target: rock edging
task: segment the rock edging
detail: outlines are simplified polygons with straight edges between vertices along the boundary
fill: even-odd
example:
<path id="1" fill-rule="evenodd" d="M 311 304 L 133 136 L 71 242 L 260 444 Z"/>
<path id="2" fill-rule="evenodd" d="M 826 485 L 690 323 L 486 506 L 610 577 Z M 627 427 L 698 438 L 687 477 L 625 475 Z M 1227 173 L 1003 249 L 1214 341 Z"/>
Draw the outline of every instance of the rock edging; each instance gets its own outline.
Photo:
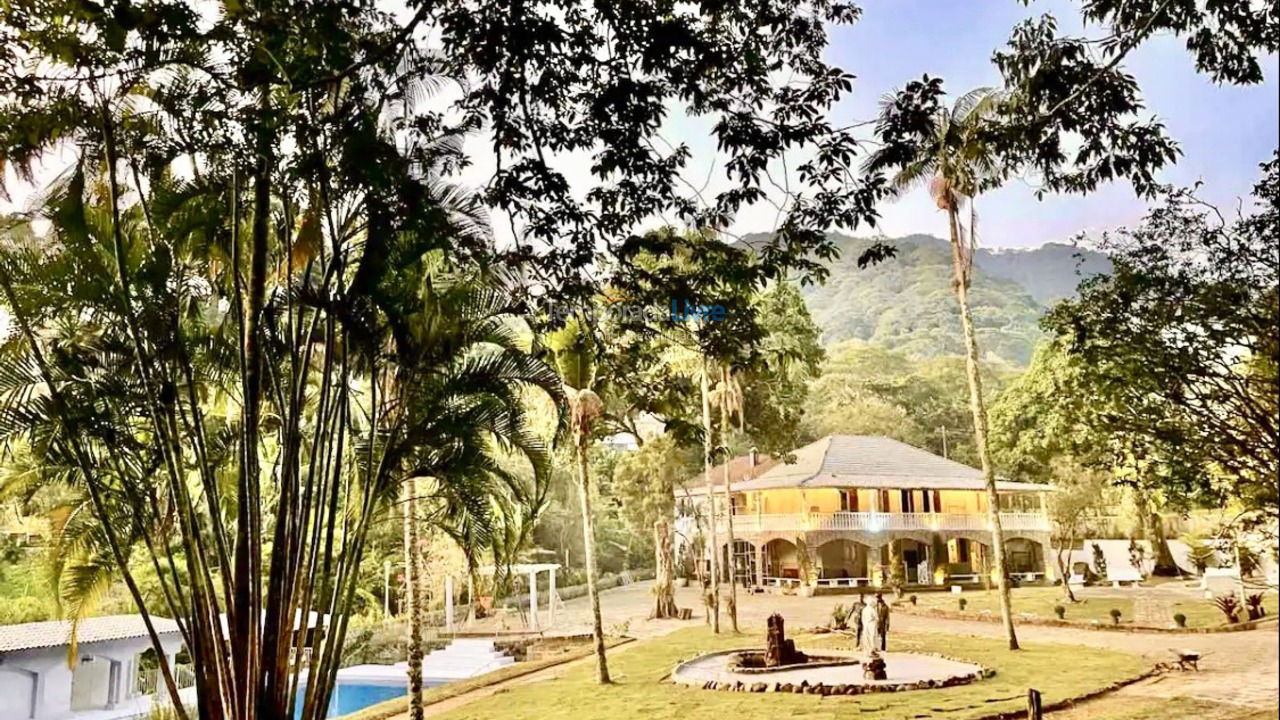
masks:
<path id="1" fill-rule="evenodd" d="M 700 684 L 683 682 L 675 678 L 681 667 L 693 660 L 714 655 L 731 654 L 758 650 L 756 647 L 703 654 L 677 663 L 670 674 L 675 683 L 708 690 L 757 693 L 772 692 L 829 696 L 873 694 L 944 688 L 968 684 L 995 676 L 995 670 L 969 660 L 952 657 L 939 653 L 911 651 L 916 655 L 928 656 L 978 666 L 979 670 L 938 680 L 934 679 L 902 683 L 866 684 L 855 683 L 845 684 L 810 684 L 804 679 L 800 683 L 725 681 L 710 680 Z"/>

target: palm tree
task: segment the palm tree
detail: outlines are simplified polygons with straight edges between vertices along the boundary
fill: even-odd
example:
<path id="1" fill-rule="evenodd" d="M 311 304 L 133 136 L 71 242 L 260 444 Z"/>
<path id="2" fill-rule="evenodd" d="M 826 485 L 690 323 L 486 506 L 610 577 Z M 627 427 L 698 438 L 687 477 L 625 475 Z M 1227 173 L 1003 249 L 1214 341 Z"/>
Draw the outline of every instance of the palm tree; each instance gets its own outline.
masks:
<path id="1" fill-rule="evenodd" d="M 902 142 L 888 143 L 870 157 L 863 168 L 871 172 L 894 171 L 892 187 L 900 193 L 925 182 L 938 208 L 947 213 L 952 260 L 953 288 L 959 307 L 966 351 L 966 365 L 976 445 L 986 487 L 1002 619 L 1010 649 L 1019 649 L 1011 611 L 1010 586 L 1006 571 L 1005 542 L 1000 519 L 996 477 L 988 449 L 987 416 L 981 383 L 979 354 L 969 301 L 969 293 L 977 234 L 974 200 L 979 193 L 998 184 L 1003 173 L 993 147 L 989 131 L 992 115 L 998 108 L 1002 94 L 990 88 L 978 88 L 959 98 L 950 109 L 936 105 L 926 126 L 903 133 Z M 899 107 L 890 101 L 883 104 L 877 128 L 883 136 L 900 128 Z M 970 212 L 967 234 L 961 225 L 960 214 L 966 201 Z"/>
<path id="2" fill-rule="evenodd" d="M 581 511 L 583 525 L 585 561 L 588 591 L 591 606 L 598 681 L 602 684 L 611 683 L 606 656 L 597 580 L 595 530 L 588 459 L 589 446 L 596 424 L 604 409 L 602 400 L 593 389 L 596 373 L 596 343 L 585 323 L 574 317 L 562 328 L 549 334 L 546 339 L 546 344 L 553 354 L 555 363 L 564 384 L 564 393 L 568 401 Z"/>
<path id="3" fill-rule="evenodd" d="M 730 420 L 735 411 L 742 419 L 742 391 L 740 386 L 734 379 L 731 371 L 727 366 L 720 369 L 720 379 L 715 388 L 715 397 L 720 413 L 720 422 L 721 444 L 724 450 L 723 483 L 723 491 L 726 510 L 726 539 L 729 588 L 728 607 L 731 625 L 735 633 L 739 632 L 737 609 L 735 543 L 732 495 L 730 489 L 732 452 L 729 445 L 729 440 L 731 429 Z"/>

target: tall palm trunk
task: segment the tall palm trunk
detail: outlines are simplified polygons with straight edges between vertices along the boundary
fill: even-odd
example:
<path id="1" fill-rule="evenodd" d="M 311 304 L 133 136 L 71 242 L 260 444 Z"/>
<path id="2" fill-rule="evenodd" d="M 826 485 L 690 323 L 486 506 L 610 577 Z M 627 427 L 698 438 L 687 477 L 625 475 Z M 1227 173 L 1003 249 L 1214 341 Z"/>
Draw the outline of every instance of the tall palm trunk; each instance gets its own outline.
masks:
<path id="1" fill-rule="evenodd" d="M 420 567 L 417 558 L 419 551 L 419 535 L 417 519 L 416 480 L 410 479 L 405 482 L 404 489 L 405 496 L 403 506 L 405 557 L 406 600 L 409 611 L 408 666 L 410 720 L 422 720 L 424 716 L 422 666 L 424 653 L 422 633 L 423 605 L 420 593 Z"/>
<path id="2" fill-rule="evenodd" d="M 723 477 L 725 482 L 723 487 L 726 510 L 726 538 L 729 591 L 728 609 L 733 632 L 739 633 L 737 611 L 736 576 L 735 541 L 733 521 L 733 506 L 730 488 L 730 464 L 731 454 L 726 452 Z M 728 449 L 729 423 L 729 374 L 727 369 L 723 369 L 721 374 L 724 391 L 720 394 L 721 434 L 722 444 Z"/>
<path id="3" fill-rule="evenodd" d="M 719 550 L 716 534 L 716 513 L 714 487 L 711 473 L 713 452 L 709 384 L 706 363 L 704 358 L 700 384 L 702 407 L 702 420 L 704 435 L 704 474 L 706 485 L 708 505 L 708 531 L 711 583 L 711 593 L 708 605 L 708 613 L 712 620 L 713 633 L 720 633 L 719 602 L 720 593 L 719 588 L 720 577 L 718 560 Z"/>
<path id="4" fill-rule="evenodd" d="M 607 663 L 597 582 L 595 531 L 591 497 L 590 480 L 585 437 L 580 436 L 575 448 L 584 540 L 584 549 L 588 592 L 591 606 L 593 627 L 593 637 L 597 662 L 598 682 L 605 685 L 611 682 Z"/>
<path id="5" fill-rule="evenodd" d="M 975 442 L 987 491 L 989 520 L 993 537 L 994 566 L 999 590 L 1002 621 L 1010 650 L 1019 649 L 1012 617 L 1009 579 L 1006 572 L 1006 557 L 1004 536 L 999 515 L 999 503 L 995 474 L 989 454 L 987 432 L 987 417 L 982 393 L 978 349 L 968 300 L 969 272 L 970 259 L 966 257 L 959 229 L 958 210 L 954 201 L 947 207 L 954 272 L 953 284 L 959 306 L 966 348 L 966 365 L 974 427 Z"/>

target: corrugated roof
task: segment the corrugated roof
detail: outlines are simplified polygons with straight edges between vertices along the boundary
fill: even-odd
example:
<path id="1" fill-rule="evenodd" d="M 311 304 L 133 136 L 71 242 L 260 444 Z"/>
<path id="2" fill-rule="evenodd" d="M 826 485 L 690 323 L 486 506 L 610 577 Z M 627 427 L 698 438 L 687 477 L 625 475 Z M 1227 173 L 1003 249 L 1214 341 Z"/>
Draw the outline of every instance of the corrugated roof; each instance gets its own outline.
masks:
<path id="1" fill-rule="evenodd" d="M 795 463 L 778 464 L 754 478 L 732 483 L 732 489 L 737 492 L 787 488 L 904 488 L 981 490 L 986 487 L 980 470 L 887 437 L 875 436 L 831 435 L 820 439 L 795 451 Z M 1049 486 L 1029 483 L 998 481 L 996 489 L 1004 491 L 1049 491 Z"/>
<path id="2" fill-rule="evenodd" d="M 71 623 L 67 621 L 48 621 L 0 626 L 0 653 L 13 651 L 65 646 L 70 644 Z M 80 622 L 77 631 L 77 639 L 80 644 L 132 638 L 149 637 L 141 615 L 117 615 L 88 618 Z M 178 633 L 178 625 L 170 619 L 152 616 L 152 622 L 158 634 Z"/>

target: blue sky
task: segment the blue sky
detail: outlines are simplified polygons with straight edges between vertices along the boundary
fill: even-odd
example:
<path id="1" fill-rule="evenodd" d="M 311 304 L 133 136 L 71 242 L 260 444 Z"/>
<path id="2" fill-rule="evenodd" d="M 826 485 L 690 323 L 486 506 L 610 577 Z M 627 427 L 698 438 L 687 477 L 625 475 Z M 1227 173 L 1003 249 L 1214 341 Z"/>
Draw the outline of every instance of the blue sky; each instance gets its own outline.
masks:
<path id="1" fill-rule="evenodd" d="M 990 59 L 993 50 L 1003 45 L 1011 29 L 1019 20 L 1051 11 L 1063 32 L 1095 34 L 1082 27 L 1076 3 L 1035 1 L 1026 7 L 1014 0 L 863 0 L 864 17 L 858 24 L 835 29 L 827 59 L 858 76 L 854 94 L 837 109 L 836 120 L 871 118 L 881 95 L 925 73 L 943 78 L 953 95 L 1000 79 Z M 1161 175 L 1164 182 L 1187 185 L 1203 179 L 1203 197 L 1232 209 L 1239 198 L 1246 196 L 1257 178 L 1257 164 L 1270 157 L 1280 135 L 1280 102 L 1277 84 L 1277 58 L 1266 58 L 1267 79 L 1264 85 L 1251 87 L 1217 86 L 1197 73 L 1181 39 L 1168 36 L 1153 39 L 1129 56 L 1123 65 L 1139 79 L 1149 110 L 1165 122 L 1171 135 L 1180 142 L 1185 156 Z M 1030 247 L 1067 239 L 1080 232 L 1095 232 L 1140 220 L 1146 206 L 1125 184 L 1112 184 L 1087 197 L 1050 197 L 1038 202 L 1027 182 L 1017 181 L 978 200 L 979 237 L 989 247 Z M 882 208 L 884 233 L 893 236 L 914 232 L 945 235 L 945 220 L 921 190 Z"/>

